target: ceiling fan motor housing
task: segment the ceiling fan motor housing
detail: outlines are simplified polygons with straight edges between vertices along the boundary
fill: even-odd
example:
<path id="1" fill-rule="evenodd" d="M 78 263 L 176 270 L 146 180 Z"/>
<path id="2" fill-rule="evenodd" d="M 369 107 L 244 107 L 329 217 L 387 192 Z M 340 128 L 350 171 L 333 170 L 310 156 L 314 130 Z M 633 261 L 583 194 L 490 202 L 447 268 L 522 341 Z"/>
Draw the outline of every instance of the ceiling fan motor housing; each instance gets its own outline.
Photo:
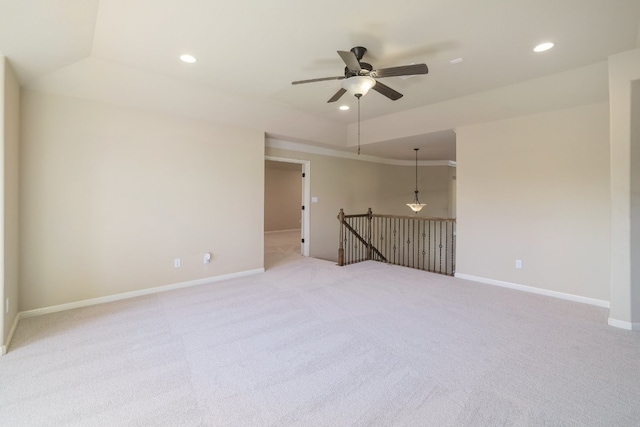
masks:
<path id="1" fill-rule="evenodd" d="M 367 51 L 368 50 L 364 47 L 360 46 L 356 46 L 349 50 L 352 52 L 353 52 L 359 62 Z"/>
<path id="2" fill-rule="evenodd" d="M 348 78 L 353 76 L 362 75 L 369 75 L 369 73 L 373 70 L 373 66 L 370 64 L 364 62 L 360 62 L 361 70 L 359 71 L 351 70 L 347 67 L 345 67 L 345 77 Z"/>

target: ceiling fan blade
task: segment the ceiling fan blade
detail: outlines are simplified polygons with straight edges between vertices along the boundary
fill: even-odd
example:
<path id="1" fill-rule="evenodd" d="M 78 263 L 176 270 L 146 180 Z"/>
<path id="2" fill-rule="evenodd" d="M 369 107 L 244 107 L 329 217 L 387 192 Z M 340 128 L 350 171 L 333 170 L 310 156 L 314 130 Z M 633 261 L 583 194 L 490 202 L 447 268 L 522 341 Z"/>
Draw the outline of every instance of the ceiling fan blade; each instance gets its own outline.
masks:
<path id="1" fill-rule="evenodd" d="M 290 84 L 294 85 L 308 83 L 323 81 L 336 80 L 341 80 L 345 78 L 344 76 L 337 76 L 335 77 L 329 77 L 312 79 L 296 81 L 294 81 Z"/>
<path id="2" fill-rule="evenodd" d="M 372 88 L 372 89 L 394 101 L 400 99 L 404 95 L 387 86 L 382 83 L 378 82 L 376 82 L 376 83 Z"/>
<path id="3" fill-rule="evenodd" d="M 402 66 L 386 68 L 375 70 L 370 73 L 370 76 L 376 78 L 413 75 L 422 74 L 428 74 L 428 68 L 426 64 L 414 64 L 410 65 Z"/>
<path id="4" fill-rule="evenodd" d="M 353 52 L 349 51 L 336 51 L 340 56 L 347 66 L 349 70 L 357 72 L 361 70 L 360 64 L 357 58 Z"/>
<path id="5" fill-rule="evenodd" d="M 338 100 L 347 92 L 344 88 L 340 88 L 327 102 L 328 103 L 335 102 Z"/>

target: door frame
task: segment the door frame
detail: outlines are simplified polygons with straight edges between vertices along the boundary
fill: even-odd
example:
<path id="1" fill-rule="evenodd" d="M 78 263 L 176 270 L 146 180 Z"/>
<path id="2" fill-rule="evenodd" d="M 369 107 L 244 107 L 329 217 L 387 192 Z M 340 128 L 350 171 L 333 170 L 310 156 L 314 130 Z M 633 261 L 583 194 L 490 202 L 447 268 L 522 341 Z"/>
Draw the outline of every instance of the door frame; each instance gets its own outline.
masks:
<path id="1" fill-rule="evenodd" d="M 309 231 L 310 219 L 310 206 L 311 202 L 310 193 L 310 182 L 311 178 L 310 169 L 310 161 L 306 160 L 265 155 L 265 160 L 287 163 L 301 164 L 302 168 L 302 174 L 304 174 L 301 199 L 302 201 L 302 205 L 306 208 L 302 210 L 301 227 L 301 254 L 307 258 L 309 255 L 309 243 L 310 235 Z"/>

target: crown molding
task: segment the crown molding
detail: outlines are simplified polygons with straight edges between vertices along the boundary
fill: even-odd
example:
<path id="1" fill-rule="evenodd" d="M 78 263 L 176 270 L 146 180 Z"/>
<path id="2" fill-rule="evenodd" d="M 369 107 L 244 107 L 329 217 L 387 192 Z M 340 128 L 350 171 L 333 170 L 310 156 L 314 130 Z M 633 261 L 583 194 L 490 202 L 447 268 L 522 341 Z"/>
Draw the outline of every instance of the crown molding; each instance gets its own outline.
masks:
<path id="1" fill-rule="evenodd" d="M 364 154 L 360 155 L 342 150 L 315 146 L 279 139 L 266 137 L 265 146 L 269 148 L 283 149 L 311 154 L 315 154 L 354 160 L 364 161 L 383 164 L 401 166 L 414 166 L 416 161 L 388 159 Z M 443 166 L 456 167 L 456 162 L 448 160 L 438 160 L 436 161 L 418 161 L 418 166 Z"/>

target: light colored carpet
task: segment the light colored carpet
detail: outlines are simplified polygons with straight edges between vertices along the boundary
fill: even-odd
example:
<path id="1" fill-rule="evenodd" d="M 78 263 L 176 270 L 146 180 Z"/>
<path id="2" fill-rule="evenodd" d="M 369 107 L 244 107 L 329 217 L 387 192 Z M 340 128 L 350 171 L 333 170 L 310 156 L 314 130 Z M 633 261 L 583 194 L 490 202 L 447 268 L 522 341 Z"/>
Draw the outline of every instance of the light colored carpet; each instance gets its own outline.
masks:
<path id="1" fill-rule="evenodd" d="M 299 237 L 294 233 L 266 234 L 266 272 L 259 275 L 21 320 L 8 354 L 0 359 L 0 426 L 159 426 L 393 426 L 541 426 L 640 426 L 640 334 L 608 327 L 604 309 L 374 262 L 338 267 L 333 263 L 299 256 Z"/>

